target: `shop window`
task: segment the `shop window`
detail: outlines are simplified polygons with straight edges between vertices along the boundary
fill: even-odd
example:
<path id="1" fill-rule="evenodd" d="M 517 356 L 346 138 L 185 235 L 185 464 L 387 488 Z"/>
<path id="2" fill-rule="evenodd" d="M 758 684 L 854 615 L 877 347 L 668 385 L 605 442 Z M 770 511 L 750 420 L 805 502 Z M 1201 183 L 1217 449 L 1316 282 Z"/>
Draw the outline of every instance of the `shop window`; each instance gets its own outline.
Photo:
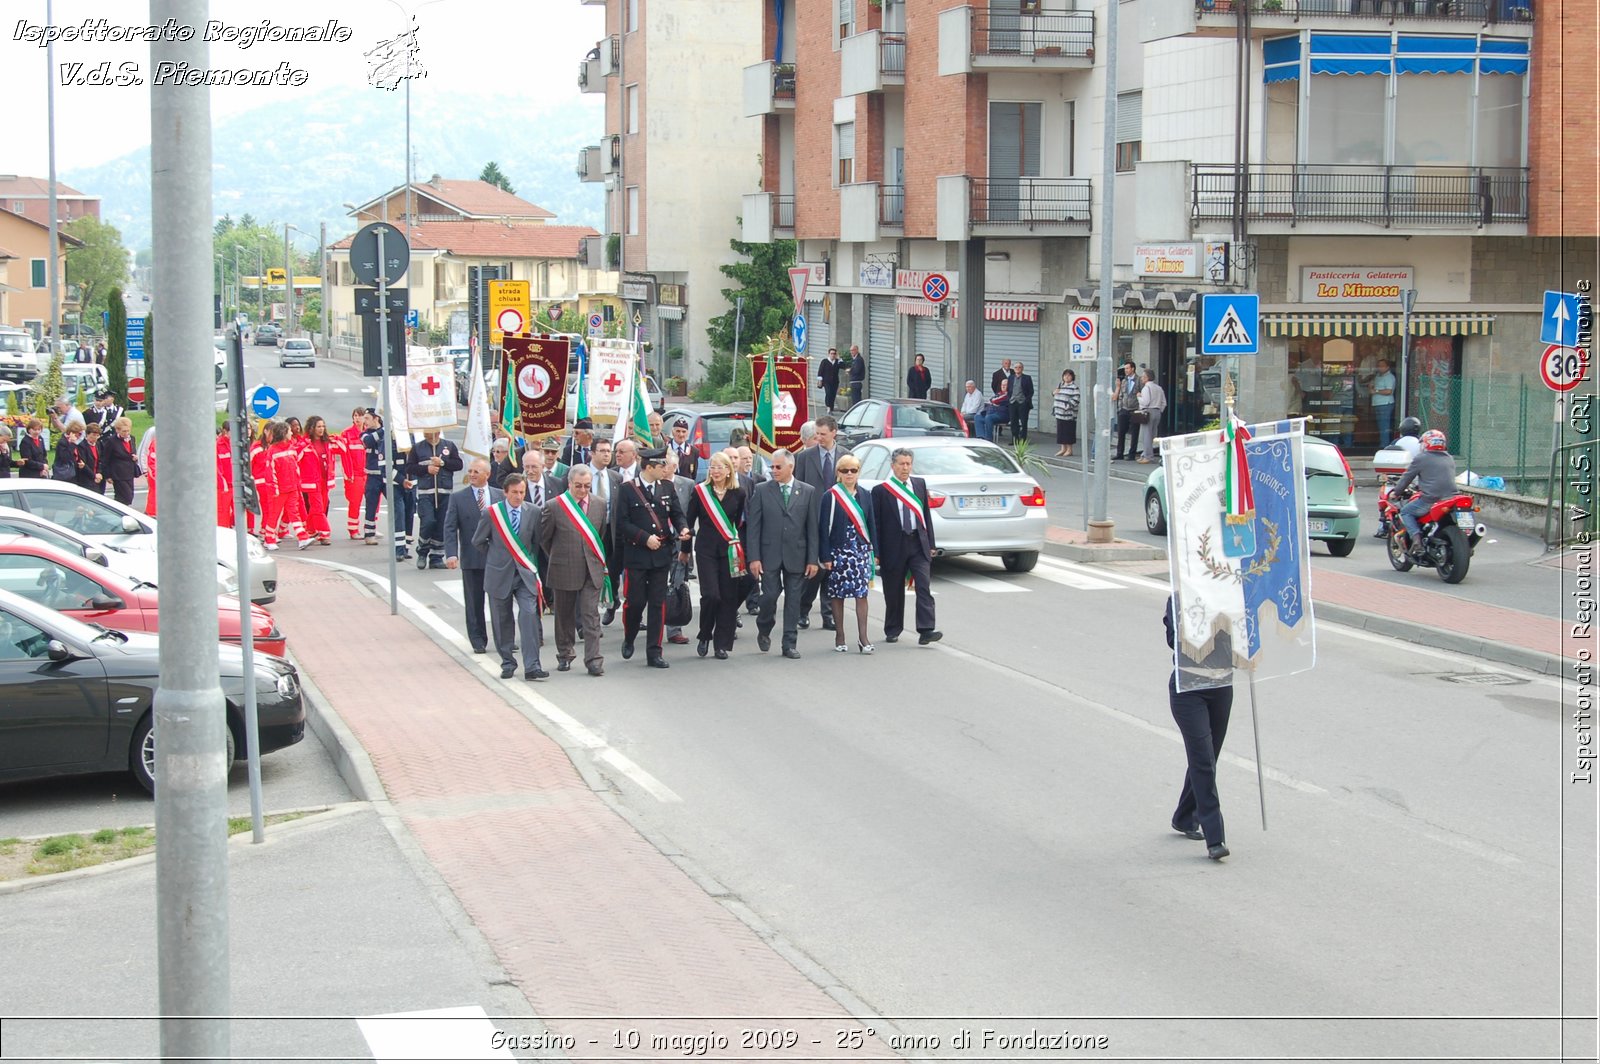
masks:
<path id="1" fill-rule="evenodd" d="M 1358 453 L 1373 450 L 1390 441 L 1380 441 L 1371 399 L 1381 360 L 1400 378 L 1402 341 L 1400 335 L 1351 338 L 1296 338 L 1289 342 L 1288 373 L 1284 383 L 1284 405 L 1287 416 L 1309 418 L 1308 431 Z M 1458 385 L 1460 358 L 1460 337 L 1413 337 L 1408 356 L 1408 368 L 1395 403 L 1404 398 L 1409 412 L 1421 417 L 1426 425 L 1450 430 L 1452 400 Z"/>

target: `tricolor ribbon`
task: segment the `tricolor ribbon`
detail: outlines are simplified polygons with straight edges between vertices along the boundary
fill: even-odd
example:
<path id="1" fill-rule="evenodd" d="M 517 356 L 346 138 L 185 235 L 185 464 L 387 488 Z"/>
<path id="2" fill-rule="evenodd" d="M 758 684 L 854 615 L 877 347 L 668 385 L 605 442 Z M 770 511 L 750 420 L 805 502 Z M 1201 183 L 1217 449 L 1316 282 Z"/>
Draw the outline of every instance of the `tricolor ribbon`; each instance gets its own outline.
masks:
<path id="1" fill-rule="evenodd" d="M 509 505 L 502 499 L 489 508 L 489 516 L 504 545 L 518 566 L 532 573 L 534 580 L 534 587 L 539 607 L 543 610 L 544 596 L 536 559 L 527 547 L 525 547 L 511 529 Z"/>
<path id="2" fill-rule="evenodd" d="M 872 540 L 866 524 L 865 515 L 853 493 L 848 492 L 838 483 L 830 488 L 829 494 L 836 510 L 842 509 L 868 549 L 870 571 L 868 585 L 869 589 L 873 586 L 877 573 L 876 559 L 873 550 Z"/>
<path id="3" fill-rule="evenodd" d="M 746 574 L 746 562 L 741 540 L 736 529 L 706 480 L 695 486 L 695 491 L 701 502 L 702 509 L 727 544 L 727 550 L 730 575 L 737 577 Z"/>
<path id="4" fill-rule="evenodd" d="M 1248 524 L 1254 517 L 1253 491 L 1245 445 L 1251 436 L 1244 423 L 1231 416 L 1222 428 L 1222 441 L 1227 449 L 1224 473 L 1225 522 L 1229 524 Z"/>
<path id="5" fill-rule="evenodd" d="M 609 573 L 608 561 L 598 532 L 580 504 L 575 500 L 569 491 L 557 497 L 556 501 L 580 534 L 590 551 L 599 561 L 603 577 L 600 605 L 605 609 L 615 605 L 615 593 Z"/>

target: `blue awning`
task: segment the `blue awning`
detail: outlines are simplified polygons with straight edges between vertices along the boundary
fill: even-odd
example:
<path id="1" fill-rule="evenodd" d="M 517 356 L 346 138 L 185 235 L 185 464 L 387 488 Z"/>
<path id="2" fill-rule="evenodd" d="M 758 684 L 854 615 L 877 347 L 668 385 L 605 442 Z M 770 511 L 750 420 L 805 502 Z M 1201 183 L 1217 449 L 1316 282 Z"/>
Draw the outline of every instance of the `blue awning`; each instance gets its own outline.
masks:
<path id="1" fill-rule="evenodd" d="M 1483 74 L 1505 74 L 1525 76 L 1529 68 L 1529 42 L 1525 40 L 1486 39 L 1480 42 L 1479 70 Z"/>
<path id="2" fill-rule="evenodd" d="M 1298 79 L 1300 73 L 1301 43 L 1299 35 L 1266 40 L 1263 45 L 1264 79 L 1267 83 Z"/>
<path id="3" fill-rule="evenodd" d="M 1395 58 L 1396 74 L 1471 74 L 1477 46 L 1475 38 L 1422 36 L 1401 34 L 1398 39 Z"/>
<path id="4" fill-rule="evenodd" d="M 1376 35 L 1310 34 L 1310 65 L 1312 74 L 1335 75 L 1391 75 L 1393 67 L 1390 36 Z"/>
<path id="5" fill-rule="evenodd" d="M 1309 55 L 1310 73 L 1317 75 L 1364 75 L 1381 76 L 1421 74 L 1444 75 L 1472 74 L 1525 76 L 1529 69 L 1529 41 L 1522 39 L 1480 38 L 1473 36 L 1306 33 L 1267 40 L 1263 43 L 1264 82 L 1269 83 L 1298 79 L 1303 51 Z"/>

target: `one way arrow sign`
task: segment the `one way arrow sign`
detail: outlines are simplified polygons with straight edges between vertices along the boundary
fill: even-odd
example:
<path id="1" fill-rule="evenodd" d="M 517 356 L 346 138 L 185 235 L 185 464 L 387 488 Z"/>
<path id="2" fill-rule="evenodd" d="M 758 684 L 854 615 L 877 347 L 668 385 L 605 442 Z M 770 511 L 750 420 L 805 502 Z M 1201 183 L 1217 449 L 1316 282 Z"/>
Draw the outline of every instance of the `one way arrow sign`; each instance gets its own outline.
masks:
<path id="1" fill-rule="evenodd" d="M 1582 310 L 1579 295 L 1547 290 L 1544 295 L 1544 312 L 1541 324 L 1541 342 L 1566 347 L 1577 347 L 1579 320 Z"/>

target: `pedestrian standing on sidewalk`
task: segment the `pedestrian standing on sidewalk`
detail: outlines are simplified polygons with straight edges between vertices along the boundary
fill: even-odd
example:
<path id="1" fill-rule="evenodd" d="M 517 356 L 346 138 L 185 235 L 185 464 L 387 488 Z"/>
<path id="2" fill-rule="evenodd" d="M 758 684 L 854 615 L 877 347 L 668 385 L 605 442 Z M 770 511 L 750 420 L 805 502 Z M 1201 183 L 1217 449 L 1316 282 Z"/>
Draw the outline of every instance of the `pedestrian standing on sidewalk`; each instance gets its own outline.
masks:
<path id="1" fill-rule="evenodd" d="M 850 349 L 852 358 L 848 370 L 849 397 L 850 405 L 860 402 L 864 391 L 867 375 L 867 362 L 858 345 L 852 345 Z"/>
<path id="2" fill-rule="evenodd" d="M 361 539 L 361 511 L 365 497 L 365 452 L 362 441 L 368 409 L 364 407 L 357 407 L 352 410 L 352 423 L 337 437 L 339 464 L 343 474 L 343 488 L 347 517 L 347 530 L 350 540 Z"/>
<path id="3" fill-rule="evenodd" d="M 606 505 L 591 493 L 593 473 L 587 464 L 571 466 L 564 491 L 546 503 L 540 519 L 538 539 L 540 550 L 548 559 L 545 575 L 553 602 L 558 671 L 569 672 L 576 653 L 576 635 L 582 635 L 586 669 L 591 676 L 602 676 L 605 662 L 601 653 L 600 604 L 609 597 L 611 587 L 601 533 Z"/>
<path id="4" fill-rule="evenodd" d="M 513 678 L 517 666 L 513 642 L 514 634 L 524 656 L 524 678 L 531 681 L 548 678 L 540 663 L 542 627 L 539 615 L 542 587 L 535 560 L 541 512 L 525 502 L 526 483 L 521 474 L 511 474 L 505 479 L 504 498 L 489 508 L 473 537 L 474 546 L 485 553 L 484 583 L 489 599 L 494 640 L 502 662 L 501 679 Z"/>
<path id="5" fill-rule="evenodd" d="M 907 393 L 910 398 L 917 399 L 927 399 L 932 381 L 930 372 L 926 367 L 924 354 L 919 353 L 914 356 L 914 363 L 907 371 Z"/>
<path id="6" fill-rule="evenodd" d="M 1076 379 L 1075 371 L 1069 368 L 1063 371 L 1060 382 L 1052 397 L 1052 414 L 1056 421 L 1056 441 L 1058 445 L 1057 457 L 1070 456 L 1077 437 L 1077 424 L 1081 400 L 1081 391 Z"/>
<path id="7" fill-rule="evenodd" d="M 300 487 L 307 534 L 321 545 L 331 545 L 331 528 L 328 517 L 330 494 L 334 479 L 339 450 L 330 437 L 325 419 L 319 415 L 312 415 L 307 420 L 300 453 L 301 482 Z"/>
<path id="8" fill-rule="evenodd" d="M 281 421 L 274 424 L 267 453 L 270 476 L 275 486 L 275 513 L 264 520 L 266 550 L 276 550 L 279 537 L 286 532 L 293 534 L 299 549 L 303 550 L 310 546 L 312 541 L 306 534 L 302 509 L 302 477 L 299 452 L 289 424 Z"/>
<path id="9" fill-rule="evenodd" d="M 1169 595 L 1164 612 L 1167 644 L 1175 650 L 1175 664 L 1168 684 L 1170 709 L 1182 736 L 1187 759 L 1187 769 L 1177 805 L 1170 821 L 1173 829 L 1189 838 L 1207 842 L 1207 857 L 1219 861 L 1229 855 L 1216 780 L 1216 767 L 1227 731 L 1233 697 L 1231 637 L 1224 630 L 1215 636 L 1212 653 L 1202 662 L 1190 660 L 1176 647 L 1174 601 Z M 1179 691 L 1180 674 L 1185 690 Z"/>
<path id="10" fill-rule="evenodd" d="M 377 515 L 384 496 L 387 479 L 385 469 L 386 434 L 381 416 L 369 407 L 363 415 L 362 445 L 363 449 L 365 506 L 362 525 L 363 539 L 366 545 L 377 545 Z"/>
<path id="11" fill-rule="evenodd" d="M 1377 428 L 1378 444 L 1380 449 L 1387 446 L 1392 428 L 1395 405 L 1396 380 L 1388 360 L 1380 358 L 1377 362 L 1377 372 L 1371 381 L 1372 393 L 1371 404 Z"/>
<path id="12" fill-rule="evenodd" d="M 1035 387 L 1031 375 L 1027 374 L 1023 362 L 1016 362 L 1014 366 L 1013 384 L 1010 393 L 1009 412 L 1011 437 L 1013 441 L 1021 441 L 1026 442 L 1029 438 L 1029 420 L 1033 406 L 1035 394 Z"/>
<path id="13" fill-rule="evenodd" d="M 132 439 L 132 420 L 123 415 L 112 423 L 112 433 L 102 439 L 102 467 L 112 487 L 114 500 L 125 505 L 132 506 L 138 470 L 137 461 L 134 454 L 135 445 Z"/>
<path id="14" fill-rule="evenodd" d="M 1136 367 L 1129 359 L 1118 372 L 1115 395 L 1117 404 L 1116 421 L 1117 443 L 1113 460 L 1133 460 L 1138 443 L 1139 427 L 1134 417 L 1139 408 L 1138 398 L 1139 386 Z"/>
<path id="15" fill-rule="evenodd" d="M 466 471 L 467 487 L 453 493 L 447 503 L 443 531 L 443 546 L 446 568 L 461 570 L 467 635 L 474 654 L 486 653 L 488 641 L 486 621 L 484 576 L 485 552 L 473 544 L 474 537 L 490 506 L 502 500 L 503 492 L 488 485 L 489 463 L 484 458 L 473 459 Z"/>
<path id="16" fill-rule="evenodd" d="M 1141 374 L 1143 381 L 1138 396 L 1138 412 L 1142 419 L 1140 430 L 1141 452 L 1138 462 L 1142 464 L 1152 464 L 1155 459 L 1153 446 L 1160 430 L 1160 424 L 1167 402 L 1164 390 L 1156 383 L 1154 371 L 1146 369 Z"/>

